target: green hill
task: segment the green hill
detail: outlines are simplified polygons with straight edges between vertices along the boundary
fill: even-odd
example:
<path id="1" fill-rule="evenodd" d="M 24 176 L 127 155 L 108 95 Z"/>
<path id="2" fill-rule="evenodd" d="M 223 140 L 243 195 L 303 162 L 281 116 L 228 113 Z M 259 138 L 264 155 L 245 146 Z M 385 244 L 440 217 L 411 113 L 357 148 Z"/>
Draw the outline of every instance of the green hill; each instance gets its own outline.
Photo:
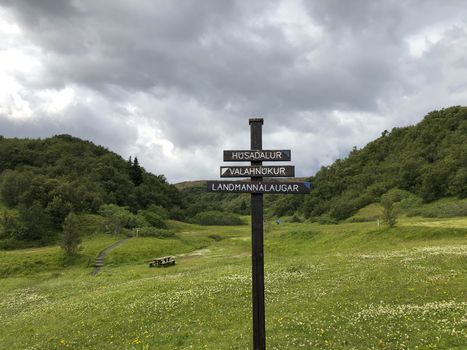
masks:
<path id="1" fill-rule="evenodd" d="M 359 209 L 371 203 L 378 201 L 381 195 L 394 188 L 399 188 L 420 197 L 426 203 L 440 198 L 452 196 L 467 198 L 467 107 L 452 107 L 443 110 L 430 112 L 418 125 L 401 128 L 395 128 L 390 132 L 384 131 L 381 137 L 370 143 L 360 150 L 354 149 L 344 160 L 338 160 L 330 166 L 324 167 L 310 180 L 315 184 L 311 195 L 306 198 L 303 208 L 305 216 L 310 217 L 317 216 L 327 213 L 337 219 L 349 217 Z"/>
<path id="2" fill-rule="evenodd" d="M 0 137 L 0 198 L 10 210 L 1 212 L 0 239 L 13 237 L 23 240 L 47 240 L 54 237 L 60 229 L 65 218 L 70 212 L 81 213 L 97 213 L 103 204 L 111 204 L 127 208 L 131 212 L 136 213 L 153 205 L 161 206 L 168 214 L 177 209 L 182 204 L 178 190 L 167 182 L 163 175 L 157 176 L 147 172 L 139 164 L 137 158 L 127 161 L 117 154 L 87 141 L 67 135 L 60 135 L 43 139 L 21 139 Z"/>
<path id="3" fill-rule="evenodd" d="M 313 185 L 312 194 L 304 196 L 265 196 L 265 208 L 268 215 L 277 216 L 299 214 L 306 218 L 326 216 L 334 220 L 340 220 L 350 217 L 363 207 L 379 201 L 381 196 L 391 190 L 399 189 L 414 202 L 431 202 L 444 197 L 463 198 L 467 197 L 467 107 L 452 107 L 431 112 L 417 125 L 393 129 L 389 132 L 383 131 L 381 137 L 371 142 L 361 149 L 354 148 L 345 159 L 339 159 L 329 166 L 324 166 L 313 176 L 309 179 Z M 203 185 L 181 188 L 189 214 L 202 210 L 222 209 L 227 211 L 248 212 L 249 195 L 205 193 Z"/>
<path id="4" fill-rule="evenodd" d="M 78 213 L 97 213 L 103 204 L 114 204 L 136 213 L 153 205 L 161 206 L 169 218 L 188 221 L 200 212 L 217 210 L 245 214 L 249 214 L 249 195 L 206 193 L 204 181 L 187 182 L 174 185 L 169 185 L 163 175 L 156 176 L 145 171 L 136 161 L 126 161 L 120 156 L 104 148 L 68 135 L 60 135 L 41 140 L 0 138 L 0 198 L 9 210 L 3 210 L 3 229 L 0 233 L 0 240 L 9 234 L 4 231 L 24 232 L 18 238 L 45 239 L 56 234 L 50 231 L 60 230 L 65 217 L 72 211 Z M 467 107 L 453 107 L 431 112 L 417 125 L 384 131 L 380 137 L 359 150 L 354 148 L 345 159 L 339 159 L 331 165 L 323 167 L 309 179 L 313 184 L 311 195 L 289 196 L 265 196 L 266 216 L 297 215 L 305 219 L 331 221 L 349 218 L 362 208 L 372 203 L 377 203 L 383 194 L 397 189 L 399 197 L 404 198 L 406 207 L 416 212 L 414 207 L 448 197 L 454 200 L 467 197 Z M 455 204 L 447 204 L 438 211 L 443 212 L 455 210 L 443 216 L 461 215 L 465 210 L 463 201 L 458 209 Z M 14 215 L 21 217 L 20 228 L 14 225 Z"/>

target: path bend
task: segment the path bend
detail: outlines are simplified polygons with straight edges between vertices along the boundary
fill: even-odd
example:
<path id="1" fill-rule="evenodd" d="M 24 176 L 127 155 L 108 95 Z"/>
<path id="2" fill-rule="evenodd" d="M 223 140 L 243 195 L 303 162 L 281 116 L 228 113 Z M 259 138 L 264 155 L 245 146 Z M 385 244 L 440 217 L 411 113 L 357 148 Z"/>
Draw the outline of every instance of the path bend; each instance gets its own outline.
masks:
<path id="1" fill-rule="evenodd" d="M 99 253 L 95 259 L 93 272 L 92 270 L 91 275 L 96 275 L 104 264 L 104 261 L 106 256 L 109 252 L 122 244 L 133 237 L 127 237 L 123 239 L 116 242 L 105 248 Z"/>

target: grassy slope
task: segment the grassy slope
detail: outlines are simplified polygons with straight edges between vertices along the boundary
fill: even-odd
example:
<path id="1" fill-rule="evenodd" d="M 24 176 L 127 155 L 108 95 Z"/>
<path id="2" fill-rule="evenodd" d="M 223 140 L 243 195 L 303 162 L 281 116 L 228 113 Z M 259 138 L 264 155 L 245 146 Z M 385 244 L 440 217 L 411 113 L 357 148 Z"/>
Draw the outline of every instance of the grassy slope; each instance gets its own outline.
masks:
<path id="1" fill-rule="evenodd" d="M 81 260 L 75 267 L 58 270 L 58 265 L 48 265 L 46 269 L 28 275 L 11 267 L 29 255 L 31 261 L 57 259 L 59 252 L 53 247 L 30 251 L 0 252 L 0 267 L 8 266 L 9 276 L 1 280 L 0 319 L 0 348 L 11 349 L 199 349 L 244 349 L 249 347 L 251 334 L 250 267 L 249 227 L 203 227 L 176 223 L 180 231 L 178 239 L 162 240 L 136 237 L 109 254 L 107 265 L 97 277 L 88 276 L 91 269 Z M 267 223 L 265 227 L 267 328 L 269 349 L 323 348 L 336 349 L 383 349 L 416 348 L 461 349 L 465 341 L 465 315 L 467 304 L 465 293 L 467 260 L 466 218 L 442 219 L 405 218 L 396 229 L 378 229 L 374 222 L 333 225 Z M 167 253 L 180 254 L 175 267 L 164 269 L 149 269 L 144 260 Z M 99 236 L 96 240 L 85 242 L 85 253 L 97 252 L 107 237 Z M 224 238 L 220 241 L 210 238 L 213 234 Z"/>

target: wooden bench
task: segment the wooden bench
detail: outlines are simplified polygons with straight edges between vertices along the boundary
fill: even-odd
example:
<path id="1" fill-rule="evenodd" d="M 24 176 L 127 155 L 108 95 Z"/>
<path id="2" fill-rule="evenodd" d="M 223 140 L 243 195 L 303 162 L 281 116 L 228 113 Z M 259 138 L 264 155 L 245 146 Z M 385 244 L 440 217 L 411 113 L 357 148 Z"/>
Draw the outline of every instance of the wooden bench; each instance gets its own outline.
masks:
<path id="1" fill-rule="evenodd" d="M 167 257 L 162 257 L 153 259 L 148 261 L 149 263 L 149 267 L 167 267 L 173 265 L 175 265 L 175 258 L 171 256 L 165 256 Z"/>

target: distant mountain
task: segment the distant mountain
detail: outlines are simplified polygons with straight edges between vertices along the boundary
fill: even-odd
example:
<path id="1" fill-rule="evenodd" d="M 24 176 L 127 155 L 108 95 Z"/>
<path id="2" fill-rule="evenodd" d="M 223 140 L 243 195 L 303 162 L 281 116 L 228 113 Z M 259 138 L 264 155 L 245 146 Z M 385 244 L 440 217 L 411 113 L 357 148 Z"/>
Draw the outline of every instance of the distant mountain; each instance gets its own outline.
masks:
<path id="1" fill-rule="evenodd" d="M 206 184 L 206 180 L 196 180 L 192 181 L 184 181 L 179 183 L 175 183 L 174 186 L 179 190 L 183 190 L 189 188 L 195 187 L 202 186 Z"/>

